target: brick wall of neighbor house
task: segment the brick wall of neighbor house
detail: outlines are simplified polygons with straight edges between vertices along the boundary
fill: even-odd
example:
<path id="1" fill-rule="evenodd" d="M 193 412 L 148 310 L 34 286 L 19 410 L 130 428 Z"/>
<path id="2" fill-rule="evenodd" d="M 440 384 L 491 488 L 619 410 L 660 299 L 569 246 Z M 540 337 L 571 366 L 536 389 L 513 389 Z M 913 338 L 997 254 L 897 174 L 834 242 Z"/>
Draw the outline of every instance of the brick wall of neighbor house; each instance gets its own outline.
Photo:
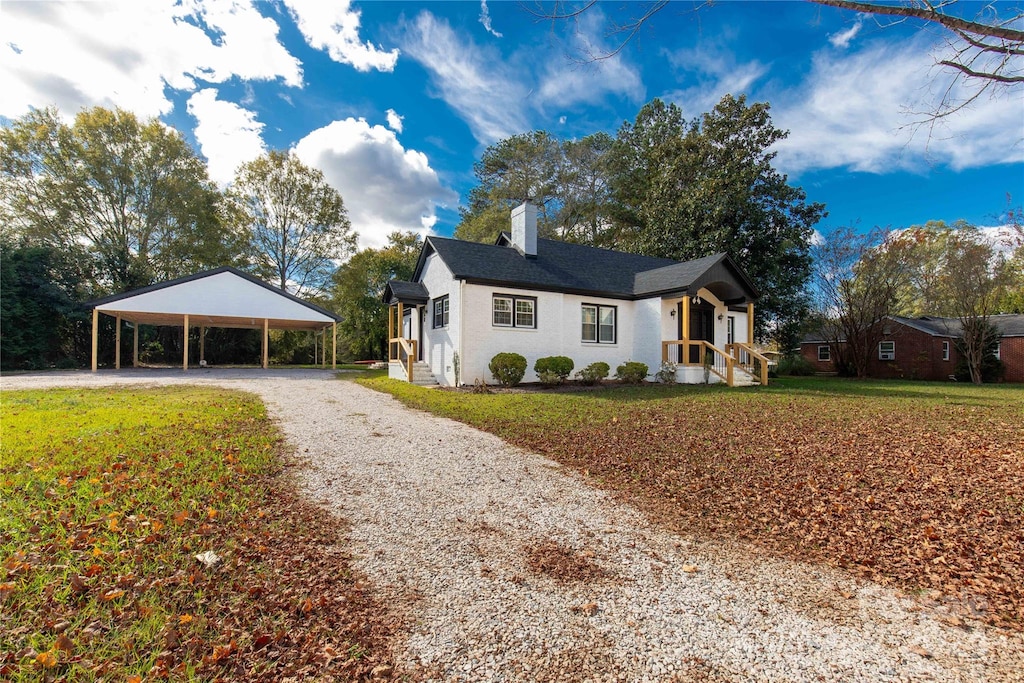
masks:
<path id="1" fill-rule="evenodd" d="M 870 377 L 888 379 L 912 379 L 947 380 L 953 373 L 959 356 L 952 339 L 936 337 L 903 325 L 894 324 L 887 335 L 882 340 L 895 342 L 895 361 L 880 360 L 877 346 L 872 352 L 868 366 L 868 373 Z M 806 342 L 801 344 L 801 354 L 819 372 L 833 372 L 837 370 L 834 350 L 831 361 L 818 361 L 818 347 L 826 344 L 823 342 Z M 949 342 L 950 350 L 948 362 L 943 360 L 942 346 L 944 341 Z"/>
<path id="2" fill-rule="evenodd" d="M 1024 337 L 1005 337 L 1001 340 L 1000 349 L 1000 356 L 1005 368 L 1004 381 L 1009 382 L 1024 382 Z"/>
<path id="3" fill-rule="evenodd" d="M 953 374 L 958 358 L 955 346 L 950 339 L 934 336 L 906 326 L 894 323 L 883 341 L 895 341 L 895 359 L 891 361 L 880 360 L 877 347 L 872 354 L 869 364 L 869 375 L 876 378 L 946 380 Z M 942 341 L 950 342 L 949 361 L 942 360 Z"/>
<path id="4" fill-rule="evenodd" d="M 818 346 L 827 346 L 827 342 L 802 342 L 800 348 L 802 357 L 806 360 L 814 367 L 815 371 L 824 373 L 837 371 L 834 360 L 836 355 L 830 351 L 830 361 L 818 361 Z"/>

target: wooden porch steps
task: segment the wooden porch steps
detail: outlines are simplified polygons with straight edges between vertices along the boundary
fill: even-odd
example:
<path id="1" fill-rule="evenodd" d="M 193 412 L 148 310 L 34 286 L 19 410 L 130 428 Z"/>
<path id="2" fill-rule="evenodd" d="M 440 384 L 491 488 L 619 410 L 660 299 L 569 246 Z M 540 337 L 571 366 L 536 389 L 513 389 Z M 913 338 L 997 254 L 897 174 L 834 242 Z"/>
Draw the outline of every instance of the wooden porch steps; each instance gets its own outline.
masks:
<path id="1" fill-rule="evenodd" d="M 413 377 L 412 384 L 420 386 L 436 386 L 440 384 L 432 373 L 428 364 L 424 362 L 415 362 L 413 365 Z M 404 368 L 399 361 L 391 361 L 392 366 L 398 366 L 400 372 L 404 375 Z M 394 376 L 393 372 L 390 376 Z"/>

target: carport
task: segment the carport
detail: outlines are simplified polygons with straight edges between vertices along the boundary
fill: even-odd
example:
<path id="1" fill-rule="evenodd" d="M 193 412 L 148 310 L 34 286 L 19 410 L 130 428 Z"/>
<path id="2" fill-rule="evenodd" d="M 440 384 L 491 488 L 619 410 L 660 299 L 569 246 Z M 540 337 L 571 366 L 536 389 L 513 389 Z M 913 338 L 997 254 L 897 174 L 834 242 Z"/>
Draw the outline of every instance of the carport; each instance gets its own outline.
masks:
<path id="1" fill-rule="evenodd" d="M 97 371 L 99 318 L 100 313 L 116 318 L 116 338 L 115 367 L 121 368 L 121 335 L 124 321 L 133 323 L 134 336 L 132 365 L 138 365 L 139 324 L 183 327 L 184 347 L 182 369 L 187 371 L 189 362 L 188 334 L 191 327 L 200 327 L 199 342 L 200 361 L 205 359 L 205 331 L 207 327 L 262 329 L 262 367 L 267 369 L 269 362 L 269 333 L 271 329 L 312 331 L 323 339 L 321 350 L 324 366 L 326 362 L 327 328 L 331 333 L 331 367 L 336 368 L 336 341 L 338 316 L 320 307 L 273 287 L 254 277 L 231 267 L 222 267 L 91 302 L 92 312 L 92 372 Z"/>

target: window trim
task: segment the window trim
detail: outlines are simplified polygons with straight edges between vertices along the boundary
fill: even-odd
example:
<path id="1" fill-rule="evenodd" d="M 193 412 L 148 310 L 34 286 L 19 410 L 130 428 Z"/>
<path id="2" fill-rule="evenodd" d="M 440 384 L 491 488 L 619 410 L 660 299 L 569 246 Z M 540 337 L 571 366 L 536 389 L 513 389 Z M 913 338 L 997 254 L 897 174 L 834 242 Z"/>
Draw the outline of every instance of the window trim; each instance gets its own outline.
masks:
<path id="1" fill-rule="evenodd" d="M 581 343 L 586 344 L 618 345 L 618 305 L 602 304 L 583 302 L 581 305 L 581 316 L 580 321 Z M 612 341 L 601 341 L 601 313 L 602 309 L 611 310 L 613 313 L 612 336 Z M 583 337 L 583 310 L 586 308 L 591 308 L 595 310 L 595 319 L 594 323 L 595 333 L 595 338 L 591 340 Z"/>
<path id="2" fill-rule="evenodd" d="M 942 361 L 950 361 L 950 341 L 942 341 Z"/>
<path id="3" fill-rule="evenodd" d="M 434 303 L 432 321 L 432 329 L 436 329 L 448 327 L 450 320 L 450 298 L 448 294 L 434 299 Z M 439 303 L 442 307 L 439 323 L 438 307 Z"/>
<path id="4" fill-rule="evenodd" d="M 831 362 L 831 349 L 830 345 L 824 344 L 826 345 L 817 345 L 817 360 L 820 362 Z M 825 353 L 823 358 L 822 351 L 826 352 Z"/>
<path id="5" fill-rule="evenodd" d="M 878 347 L 878 359 L 881 361 L 894 361 L 896 357 L 896 343 L 893 339 L 888 341 L 880 341 Z M 891 346 L 891 351 L 884 351 L 883 347 L 887 345 Z M 884 357 L 884 355 L 888 355 L 891 354 L 891 358 Z"/>
<path id="6" fill-rule="evenodd" d="M 731 316 L 727 316 L 727 344 L 735 344 L 735 328 L 736 316 L 729 315 Z"/>
<path id="7" fill-rule="evenodd" d="M 536 296 L 528 296 L 498 293 L 492 293 L 492 313 L 491 318 L 493 327 L 517 329 L 537 329 L 538 323 L 537 305 L 538 301 Z M 510 312 L 511 316 L 511 324 L 506 324 L 495 322 L 494 309 L 495 301 L 500 299 L 507 300 L 511 302 Z M 531 303 L 532 307 L 533 325 L 522 325 L 518 324 L 518 317 L 517 304 L 522 301 L 527 301 Z"/>
<path id="8" fill-rule="evenodd" d="M 994 358 L 997 360 L 1001 360 L 1001 340 L 998 340 L 995 347 L 994 354 Z"/>

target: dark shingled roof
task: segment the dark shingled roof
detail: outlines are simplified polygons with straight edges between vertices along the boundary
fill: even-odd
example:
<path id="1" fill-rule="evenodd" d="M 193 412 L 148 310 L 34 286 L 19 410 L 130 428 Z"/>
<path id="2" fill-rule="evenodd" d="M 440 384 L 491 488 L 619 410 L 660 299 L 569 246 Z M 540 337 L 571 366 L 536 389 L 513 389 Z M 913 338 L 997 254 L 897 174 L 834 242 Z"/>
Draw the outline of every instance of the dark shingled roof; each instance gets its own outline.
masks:
<path id="1" fill-rule="evenodd" d="M 940 337 L 958 338 L 962 336 L 962 326 L 959 319 L 934 316 L 924 316 L 917 318 L 911 318 L 899 316 L 892 316 L 891 320 L 933 336 Z M 1024 336 L 1024 314 L 1000 314 L 989 317 L 989 321 L 999 332 L 1001 337 L 1017 337 Z M 807 334 L 802 338 L 801 343 L 825 343 L 829 341 L 821 329 Z"/>
<path id="2" fill-rule="evenodd" d="M 493 245 L 439 237 L 427 237 L 413 280 L 418 280 L 430 252 L 436 252 L 456 278 L 474 283 L 626 299 L 634 299 L 699 288 L 715 281 L 728 300 L 749 300 L 757 297 L 757 292 L 746 276 L 726 254 L 719 254 L 688 262 L 680 262 L 547 239 L 537 239 L 537 257 L 525 257 L 512 247 L 506 232 Z"/>
<path id="3" fill-rule="evenodd" d="M 390 280 L 386 287 L 383 298 L 385 302 L 390 305 L 399 301 L 406 303 L 421 304 L 426 303 L 429 298 L 426 288 L 421 282 L 412 282 L 396 280 Z"/>

